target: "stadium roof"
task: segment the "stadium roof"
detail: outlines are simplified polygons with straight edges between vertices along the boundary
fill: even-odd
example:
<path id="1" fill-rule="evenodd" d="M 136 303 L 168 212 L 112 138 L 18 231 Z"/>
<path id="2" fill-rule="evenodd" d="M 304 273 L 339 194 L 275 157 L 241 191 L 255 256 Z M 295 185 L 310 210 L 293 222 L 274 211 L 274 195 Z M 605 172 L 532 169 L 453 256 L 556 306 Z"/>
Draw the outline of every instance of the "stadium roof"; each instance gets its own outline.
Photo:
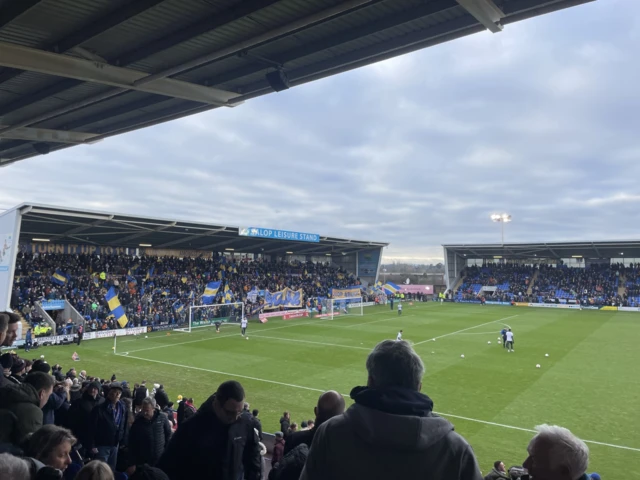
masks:
<path id="1" fill-rule="evenodd" d="M 281 255 L 290 252 L 301 255 L 349 254 L 367 249 L 385 247 L 387 243 L 354 240 L 320 236 L 320 243 L 315 243 L 239 236 L 239 227 L 183 221 L 153 218 L 36 204 L 22 204 L 10 210 L 18 209 L 22 216 L 20 243 L 32 243 L 34 239 L 47 240 L 53 243 L 76 243 L 92 245 L 135 248 L 142 247 L 151 247 L 158 249 L 220 251 L 231 248 L 237 253 L 259 253 L 273 255 Z"/>
<path id="2" fill-rule="evenodd" d="M 401 0 L 4 0 L 0 0 L 0 166 L 77 144 L 92 143 L 111 136 L 219 107 L 239 105 L 243 101 L 291 86 L 298 85 L 488 29 L 498 33 L 504 25 L 594 0 Z"/>
<path id="3" fill-rule="evenodd" d="M 605 259 L 626 257 L 631 258 L 640 258 L 640 241 L 606 241 L 592 242 L 587 241 L 583 242 L 559 242 L 499 244 L 474 244 L 443 245 L 446 251 L 471 258 L 493 259 L 499 257 L 506 259 L 531 259 L 535 257 L 550 259 L 572 258 L 599 259 Z"/>

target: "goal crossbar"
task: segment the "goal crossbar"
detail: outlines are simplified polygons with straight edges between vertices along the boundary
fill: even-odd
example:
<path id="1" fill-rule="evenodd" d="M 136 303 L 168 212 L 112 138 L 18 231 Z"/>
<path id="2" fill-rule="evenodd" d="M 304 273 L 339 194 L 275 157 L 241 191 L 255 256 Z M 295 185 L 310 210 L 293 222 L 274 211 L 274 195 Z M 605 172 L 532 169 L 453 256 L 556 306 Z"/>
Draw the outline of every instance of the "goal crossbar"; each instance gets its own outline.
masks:
<path id="1" fill-rule="evenodd" d="M 323 306 L 326 312 L 326 317 L 332 319 L 336 316 L 350 315 L 361 316 L 363 315 L 363 300 L 361 296 L 356 297 L 340 298 L 327 298 Z"/>
<path id="2" fill-rule="evenodd" d="M 190 333 L 195 328 L 201 328 L 214 326 L 218 324 L 231 323 L 239 323 L 245 315 L 244 303 L 240 302 L 234 302 L 230 303 L 190 306 L 188 316 L 188 325 L 184 328 L 177 329 L 175 330 Z"/>

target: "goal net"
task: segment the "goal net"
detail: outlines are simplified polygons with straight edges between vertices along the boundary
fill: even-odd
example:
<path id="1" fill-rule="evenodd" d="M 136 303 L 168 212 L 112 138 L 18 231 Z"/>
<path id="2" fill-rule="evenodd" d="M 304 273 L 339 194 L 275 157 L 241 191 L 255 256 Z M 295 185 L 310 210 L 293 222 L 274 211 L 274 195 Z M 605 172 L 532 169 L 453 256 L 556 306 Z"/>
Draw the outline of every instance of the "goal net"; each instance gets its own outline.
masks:
<path id="1" fill-rule="evenodd" d="M 239 323 L 245 314 L 244 307 L 244 303 L 239 302 L 234 303 L 193 306 L 189 307 L 188 318 L 188 324 L 183 328 L 176 329 L 176 330 L 190 333 L 195 328 L 211 327 L 217 324 L 234 323 Z"/>
<path id="2" fill-rule="evenodd" d="M 348 297 L 350 298 L 333 299 L 327 298 L 322 301 L 323 318 L 324 317 L 332 319 L 336 316 L 344 316 L 348 315 L 363 316 L 363 302 L 362 297 Z"/>

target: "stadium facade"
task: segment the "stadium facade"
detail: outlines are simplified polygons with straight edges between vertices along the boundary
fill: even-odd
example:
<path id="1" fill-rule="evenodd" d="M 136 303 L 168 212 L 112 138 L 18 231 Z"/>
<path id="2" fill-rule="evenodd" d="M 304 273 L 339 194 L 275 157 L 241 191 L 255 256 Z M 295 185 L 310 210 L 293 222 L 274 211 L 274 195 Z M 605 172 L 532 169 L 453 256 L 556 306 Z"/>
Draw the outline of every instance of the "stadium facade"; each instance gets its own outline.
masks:
<path id="1" fill-rule="evenodd" d="M 84 253 L 105 254 L 125 254 L 139 256 L 197 257 L 211 255 L 215 252 L 237 257 L 262 258 L 278 261 L 291 260 L 330 263 L 354 273 L 366 286 L 377 281 L 383 249 L 388 243 L 339 238 L 312 233 L 287 231 L 254 226 L 241 227 L 111 213 L 37 204 L 22 204 L 0 214 L 0 311 L 6 310 L 10 303 L 17 252 L 76 254 Z"/>

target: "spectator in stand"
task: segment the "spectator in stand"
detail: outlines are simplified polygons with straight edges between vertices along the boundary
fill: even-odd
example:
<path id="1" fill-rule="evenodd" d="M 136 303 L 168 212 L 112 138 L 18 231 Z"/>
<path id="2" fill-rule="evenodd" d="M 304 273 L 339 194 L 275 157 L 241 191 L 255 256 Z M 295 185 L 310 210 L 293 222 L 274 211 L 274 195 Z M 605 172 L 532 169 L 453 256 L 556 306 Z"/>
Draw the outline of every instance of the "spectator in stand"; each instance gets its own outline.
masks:
<path id="1" fill-rule="evenodd" d="M 169 402 L 167 406 L 162 410 L 165 414 L 174 429 L 177 425 L 176 418 L 175 414 L 176 414 L 175 410 L 173 408 L 174 404 L 173 402 Z"/>
<path id="2" fill-rule="evenodd" d="M 272 468 L 276 468 L 284 456 L 285 440 L 284 440 L 282 432 L 275 432 L 275 439 L 272 454 L 272 458 L 271 462 Z"/>
<path id="3" fill-rule="evenodd" d="M 258 417 L 259 413 L 259 409 L 253 409 L 252 413 L 254 426 L 258 431 L 258 435 L 261 442 L 263 439 L 263 431 L 261 421 Z"/>
<path id="4" fill-rule="evenodd" d="M 2 453 L 0 456 L 0 479 L 5 480 L 20 480 L 31 479 L 30 465 L 24 460 L 7 453 Z"/>
<path id="5" fill-rule="evenodd" d="M 70 454 L 75 443 L 76 439 L 69 430 L 53 425 L 45 425 L 34 433 L 29 439 L 26 445 L 25 451 L 26 455 L 35 459 L 41 462 L 45 465 L 64 472 L 72 462 Z"/>
<path id="6" fill-rule="evenodd" d="M 86 457 L 86 447 L 90 441 L 90 426 L 91 412 L 98 406 L 104 403 L 104 398 L 99 395 L 101 388 L 100 384 L 96 380 L 87 386 L 80 399 L 75 400 L 72 404 L 67 415 L 68 420 L 67 425 L 78 439 L 82 447 L 80 453 Z"/>
<path id="7" fill-rule="evenodd" d="M 108 465 L 102 461 L 94 460 L 86 464 L 78 473 L 74 480 L 114 480 L 114 475 L 112 471 Z"/>
<path id="8" fill-rule="evenodd" d="M 352 390 L 351 397 L 355 402 L 344 414 L 330 419 L 317 429 L 300 480 L 328 479 L 337 480 L 360 478 L 372 480 L 389 478 L 389 471 L 397 478 L 429 478 L 435 480 L 483 480 L 472 449 L 462 437 L 453 431 L 453 426 L 446 420 L 433 414 L 433 403 L 430 398 L 420 392 L 424 370 L 423 362 L 406 341 L 385 340 L 377 345 L 367 358 L 366 365 L 368 376 L 367 387 L 357 387 Z"/>
<path id="9" fill-rule="evenodd" d="M 144 466 L 137 467 L 135 471 L 129 478 L 129 480 L 170 480 L 168 476 L 160 469 L 155 467 L 151 467 L 147 465 L 142 465 Z"/>
<path id="10" fill-rule="evenodd" d="M 536 427 L 537 433 L 530 442 L 528 448 L 528 457 L 522 465 L 527 469 L 531 477 L 537 480 L 589 480 L 589 476 L 586 472 L 588 466 L 589 450 L 586 444 L 565 428 L 557 426 L 543 425 Z"/>
<path id="11" fill-rule="evenodd" d="M 186 421 L 194 416 L 197 412 L 197 410 L 194 404 L 194 402 L 193 398 L 189 397 L 184 400 L 184 404 L 183 421 Z"/>
<path id="12" fill-rule="evenodd" d="M 280 430 L 283 434 L 284 437 L 286 437 L 290 428 L 290 413 L 286 410 L 280 420 L 280 424 L 281 430 Z"/>
<path id="13" fill-rule="evenodd" d="M 315 426 L 315 421 L 310 419 L 310 420 L 307 421 L 307 430 L 310 430 L 314 428 Z"/>
<path id="14" fill-rule="evenodd" d="M 238 382 L 228 381 L 221 384 L 214 395 L 207 399 L 193 418 L 180 425 L 170 442 L 158 465 L 168 476 L 171 480 L 206 478 L 221 480 L 237 480 L 241 478 L 248 480 L 258 480 L 262 478 L 259 440 L 251 422 L 242 413 L 245 396 L 244 390 Z"/>
<path id="15" fill-rule="evenodd" d="M 504 463 L 501 461 L 496 461 L 492 470 L 484 478 L 484 480 L 497 480 L 502 479 L 507 480 L 511 480 L 511 478 L 507 472 Z"/>
<path id="16" fill-rule="evenodd" d="M 143 379 L 142 383 L 134 388 L 133 396 L 134 396 L 133 402 L 134 412 L 138 413 L 142 405 L 142 401 L 149 396 L 149 391 L 146 386 L 146 381 Z"/>
<path id="17" fill-rule="evenodd" d="M 0 346 L 3 346 L 7 333 L 9 322 L 9 316 L 5 313 L 0 313 Z"/>
<path id="18" fill-rule="evenodd" d="M 88 440 L 87 447 L 94 456 L 98 459 L 106 462 L 115 471 L 119 446 L 122 445 L 127 433 L 128 425 L 127 426 L 128 413 L 124 404 L 120 399 L 122 392 L 122 385 L 118 382 L 114 382 L 110 384 L 106 401 L 100 405 L 96 406 L 92 411 L 88 428 Z"/>
<path id="19" fill-rule="evenodd" d="M 336 416 L 344 413 L 345 407 L 345 402 L 342 395 L 335 391 L 327 391 L 318 398 L 317 406 L 313 408 L 316 416 L 316 427 L 310 429 L 292 434 L 287 440 L 285 447 L 285 454 L 289 452 L 299 445 L 304 444 L 310 447 L 319 426 L 328 420 Z"/>
<path id="20" fill-rule="evenodd" d="M 169 401 L 168 395 L 164 389 L 164 385 L 160 384 L 158 389 L 155 394 L 155 399 L 158 407 L 162 410 L 164 410 L 167 405 L 168 405 Z"/>
<path id="21" fill-rule="evenodd" d="M 294 422 L 294 423 L 291 424 L 287 433 L 287 438 L 292 434 L 298 432 L 298 424 Z"/>
<path id="22" fill-rule="evenodd" d="M 0 389 L 0 429 L 0 443 L 11 443 L 18 446 L 29 435 L 43 426 L 43 415 L 42 408 L 47 402 L 53 390 L 54 384 L 53 378 L 45 373 L 39 372 L 33 372 L 27 376 L 21 385 L 8 385 Z"/>
<path id="23" fill-rule="evenodd" d="M 139 465 L 148 464 L 152 466 L 157 463 L 168 444 L 171 436 L 171 426 L 165 414 L 155 407 L 157 407 L 156 400 L 151 398 L 145 398 L 142 404 L 141 411 L 137 416 L 130 430 L 128 443 L 129 447 L 129 465 Z"/>
<path id="24" fill-rule="evenodd" d="M 17 339 L 17 335 L 20 321 L 19 315 L 9 312 L 3 312 L 3 315 L 6 315 L 8 318 L 8 322 L 3 342 L 0 345 L 9 347 L 13 345 L 14 341 Z"/>
<path id="25" fill-rule="evenodd" d="M 53 391 L 44 407 L 42 408 L 43 412 L 43 425 L 52 425 L 56 423 L 56 415 L 67 410 L 69 406 L 69 398 L 70 388 L 72 384 L 71 380 L 67 379 L 55 385 Z"/>

